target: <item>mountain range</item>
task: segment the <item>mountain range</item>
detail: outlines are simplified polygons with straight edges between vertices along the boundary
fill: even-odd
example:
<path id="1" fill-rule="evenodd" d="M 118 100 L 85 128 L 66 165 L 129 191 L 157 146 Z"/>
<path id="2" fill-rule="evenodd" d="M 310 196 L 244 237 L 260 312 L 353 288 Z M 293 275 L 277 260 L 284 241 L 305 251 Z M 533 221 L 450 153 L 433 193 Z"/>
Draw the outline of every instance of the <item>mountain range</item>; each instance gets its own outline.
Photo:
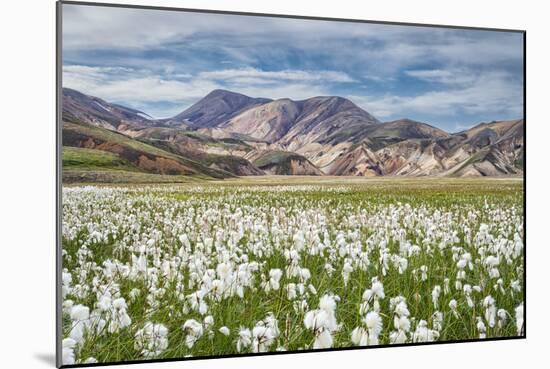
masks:
<path id="1" fill-rule="evenodd" d="M 303 100 L 256 98 L 225 90 L 214 90 L 193 105 L 169 119 L 154 119 L 143 112 L 99 99 L 72 89 L 64 88 L 62 105 L 64 158 L 64 171 L 67 180 L 101 180 L 99 173 L 122 173 L 160 174 L 212 178 L 270 174 L 289 175 L 384 176 L 492 176 L 522 175 L 524 166 L 524 119 L 479 123 L 471 128 L 457 133 L 450 133 L 425 123 L 404 119 L 383 123 L 349 100 L 338 96 L 320 96 Z"/>

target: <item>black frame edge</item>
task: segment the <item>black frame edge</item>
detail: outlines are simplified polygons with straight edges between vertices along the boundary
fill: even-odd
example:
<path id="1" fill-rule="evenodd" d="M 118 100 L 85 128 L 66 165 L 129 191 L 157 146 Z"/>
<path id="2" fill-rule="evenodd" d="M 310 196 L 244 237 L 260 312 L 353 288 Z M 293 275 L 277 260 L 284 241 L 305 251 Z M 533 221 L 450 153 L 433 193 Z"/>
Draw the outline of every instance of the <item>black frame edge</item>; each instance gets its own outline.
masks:
<path id="1" fill-rule="evenodd" d="M 524 230 L 523 239 L 524 244 L 523 282 L 524 306 L 523 317 L 524 321 L 523 332 L 523 337 L 527 339 L 527 276 L 526 278 L 527 270 L 527 202 L 527 110 L 526 106 L 527 102 L 527 45 L 527 32 L 523 30 L 523 117 L 524 125 L 523 129 L 524 139 L 524 157 L 523 180 L 523 232 Z"/>
<path id="2" fill-rule="evenodd" d="M 55 126 L 56 132 L 56 227 L 56 305 L 55 309 L 56 313 L 56 348 L 55 363 L 58 368 L 62 366 L 62 293 L 61 289 L 62 281 L 62 179 L 62 123 L 61 119 L 62 111 L 62 15 L 62 7 L 63 3 L 57 0 L 56 5 L 56 64 L 55 68 L 56 88 L 55 92 L 56 100 L 56 122 Z"/>

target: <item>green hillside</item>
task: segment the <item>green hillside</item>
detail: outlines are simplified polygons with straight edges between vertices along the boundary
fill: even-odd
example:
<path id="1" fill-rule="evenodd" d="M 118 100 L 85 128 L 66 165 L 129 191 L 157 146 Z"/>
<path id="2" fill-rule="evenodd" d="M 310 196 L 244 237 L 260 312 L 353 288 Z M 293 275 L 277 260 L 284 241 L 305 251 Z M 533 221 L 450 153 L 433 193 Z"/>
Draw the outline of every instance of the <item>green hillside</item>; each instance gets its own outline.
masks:
<path id="1" fill-rule="evenodd" d="M 74 147 L 63 147 L 62 152 L 62 162 L 64 170 L 115 170 L 138 171 L 140 170 L 128 161 L 122 158 L 117 154 L 106 151 Z"/>
<path id="2" fill-rule="evenodd" d="M 71 122 L 63 122 L 63 146 L 81 149 L 94 149 L 90 151 L 68 151 L 64 158 L 69 168 L 72 166 L 80 169 L 93 168 L 135 170 L 153 174 L 194 176 L 204 178 L 222 178 L 233 177 L 231 173 L 223 170 L 211 168 L 201 163 L 186 157 L 167 151 L 116 132 L 83 123 Z M 109 153 L 104 155 L 98 154 L 98 151 Z"/>

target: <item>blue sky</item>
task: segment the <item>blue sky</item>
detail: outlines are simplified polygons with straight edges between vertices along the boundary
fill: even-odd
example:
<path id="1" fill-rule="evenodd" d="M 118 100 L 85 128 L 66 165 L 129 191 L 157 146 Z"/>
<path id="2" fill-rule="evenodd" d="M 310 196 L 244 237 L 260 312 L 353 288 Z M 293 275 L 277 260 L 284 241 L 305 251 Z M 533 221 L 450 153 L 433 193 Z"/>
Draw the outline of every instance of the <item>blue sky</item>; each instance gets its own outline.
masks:
<path id="1" fill-rule="evenodd" d="M 523 36 L 519 33 L 304 20 L 84 6 L 65 4 L 63 10 L 63 85 L 106 100 L 139 109 L 157 118 L 170 117 L 182 111 L 214 89 L 223 88 L 256 97 L 303 99 L 321 95 L 338 95 L 348 98 L 383 122 L 405 117 L 425 122 L 449 131 L 458 131 L 484 121 L 518 118 L 523 116 Z"/>

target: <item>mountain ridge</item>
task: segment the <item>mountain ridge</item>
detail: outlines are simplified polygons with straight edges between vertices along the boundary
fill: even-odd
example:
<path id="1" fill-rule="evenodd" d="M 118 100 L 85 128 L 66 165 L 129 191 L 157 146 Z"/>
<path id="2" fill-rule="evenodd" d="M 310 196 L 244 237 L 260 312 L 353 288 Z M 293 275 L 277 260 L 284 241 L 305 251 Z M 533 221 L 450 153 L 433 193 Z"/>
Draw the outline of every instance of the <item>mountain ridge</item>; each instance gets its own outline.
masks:
<path id="1" fill-rule="evenodd" d="M 212 91 L 204 97 L 191 106 L 175 116 L 167 120 L 166 124 L 173 125 L 180 123 L 186 123 L 195 128 L 209 128 L 221 123 L 232 117 L 240 112 L 257 105 L 269 102 L 272 99 L 260 98 L 254 98 L 238 93 L 221 89 L 217 89 Z"/>
<path id="2" fill-rule="evenodd" d="M 102 100 L 71 89 L 63 89 L 63 116 L 65 120 L 71 120 L 120 133 L 132 139 L 139 140 L 197 162 L 202 165 L 232 175 L 293 174 L 318 175 L 400 176 L 493 176 L 522 174 L 524 169 L 524 121 L 520 119 L 504 121 L 483 122 L 456 133 L 450 133 L 426 123 L 405 118 L 383 123 L 345 97 L 333 96 L 318 96 L 301 100 L 256 98 L 225 90 L 214 90 L 191 106 L 172 118 L 155 120 L 140 111 Z M 258 161 L 262 157 L 270 160 Z"/>
<path id="3" fill-rule="evenodd" d="M 129 124 L 134 124 L 146 126 L 153 124 L 154 120 L 144 112 L 117 104 L 110 103 L 100 98 L 84 94 L 79 91 L 68 88 L 63 88 L 62 93 L 62 113 L 63 117 L 86 122 L 108 129 L 115 130 L 122 126 Z"/>

